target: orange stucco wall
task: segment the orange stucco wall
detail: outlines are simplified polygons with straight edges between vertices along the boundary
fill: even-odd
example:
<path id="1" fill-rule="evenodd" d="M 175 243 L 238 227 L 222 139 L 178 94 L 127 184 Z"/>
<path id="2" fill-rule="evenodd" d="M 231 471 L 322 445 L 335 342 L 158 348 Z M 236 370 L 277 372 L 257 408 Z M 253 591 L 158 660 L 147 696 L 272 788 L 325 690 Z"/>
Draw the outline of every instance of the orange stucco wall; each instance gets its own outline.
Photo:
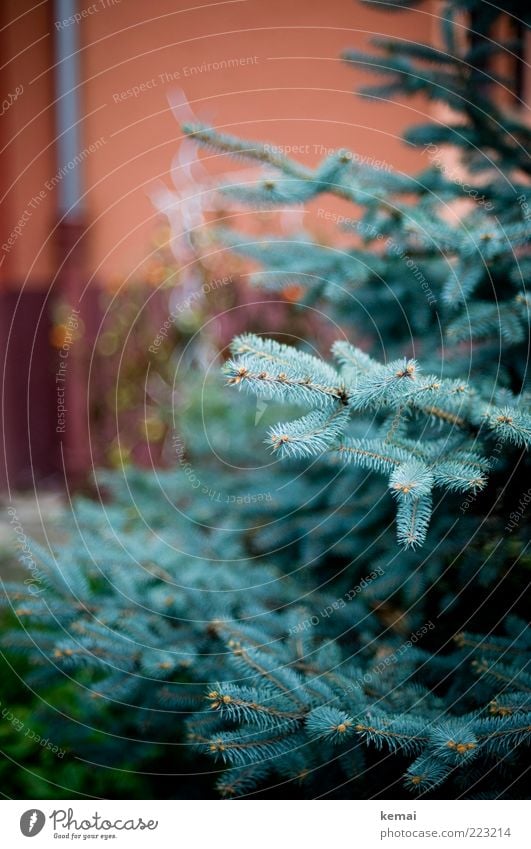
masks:
<path id="1" fill-rule="evenodd" d="M 429 41 L 433 25 L 429 3 L 420 11 L 396 14 L 379 12 L 352 0 L 238 0 L 210 3 L 191 0 L 79 0 L 78 9 L 86 12 L 78 26 L 82 80 L 80 95 L 83 112 L 83 146 L 97 145 L 84 161 L 90 271 L 102 279 L 129 274 L 146 256 L 155 216 L 147 192 L 157 179 L 166 179 L 180 134 L 166 98 L 178 88 L 182 89 L 199 117 L 236 134 L 284 145 L 309 145 L 298 157 L 310 164 L 318 161 L 318 149 L 347 146 L 363 156 L 383 160 L 400 169 L 411 170 L 418 164 L 418 153 L 408 150 L 398 136 L 404 126 L 422 118 L 423 102 L 373 104 L 354 97 L 352 91 L 372 79 L 366 72 L 343 65 L 337 58 L 344 47 L 363 48 L 371 35 L 384 34 Z M 1 143 L 9 145 L 3 168 L 3 190 L 8 192 L 1 220 L 2 243 L 32 198 L 57 170 L 53 147 L 53 86 L 50 71 L 55 24 L 51 5 L 4 0 L 2 12 L 4 54 L 9 59 L 1 77 L 3 91 L 13 89 L 23 78 L 25 91 L 7 114 Z M 49 237 L 54 221 L 56 194 L 52 188 L 32 215 L 1 269 L 4 278 L 30 279 L 40 286 L 53 271 L 53 256 Z M 215 64 L 226 61 L 233 65 L 216 71 Z"/>
<path id="2" fill-rule="evenodd" d="M 45 182 L 55 170 L 52 67 L 53 54 L 47 5 L 15 0 L 4 0 L 0 5 L 0 49 L 1 53 L 0 92 L 3 113 L 0 119 L 0 229 L 1 245 L 12 239 L 8 252 L 2 251 L 3 262 L 0 271 L 3 280 L 32 281 L 38 284 L 53 273 L 53 246 L 49 237 L 55 214 L 55 195 L 45 190 Z M 22 218 L 21 234 L 14 237 L 12 233 Z"/>

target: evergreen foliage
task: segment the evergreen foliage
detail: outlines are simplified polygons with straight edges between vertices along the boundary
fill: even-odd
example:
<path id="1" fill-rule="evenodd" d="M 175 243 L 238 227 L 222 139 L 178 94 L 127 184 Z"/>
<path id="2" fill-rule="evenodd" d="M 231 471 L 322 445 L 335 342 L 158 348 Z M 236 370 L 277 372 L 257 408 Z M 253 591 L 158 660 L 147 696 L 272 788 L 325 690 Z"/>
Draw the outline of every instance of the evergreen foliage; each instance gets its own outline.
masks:
<path id="1" fill-rule="evenodd" d="M 255 426 L 252 403 L 219 402 L 216 388 L 208 387 L 206 412 L 192 402 L 178 423 L 186 451 L 176 470 L 155 475 L 130 469 L 98 478 L 108 497 L 100 503 L 78 501 L 68 541 L 56 554 L 35 550 L 42 574 L 37 593 L 20 586 L 7 587 L 6 603 L 17 619 L 3 644 L 11 655 L 31 656 L 30 686 L 60 674 L 77 678 L 85 716 L 72 750 L 91 746 L 83 735 L 98 722 L 102 703 L 114 707 L 108 751 L 126 736 L 141 753 L 143 745 L 172 747 L 179 771 L 211 771 L 222 796 L 272 795 L 347 798 L 389 797 L 489 798 L 522 796 L 531 726 L 530 638 L 523 604 L 530 564 L 525 516 L 506 528 L 529 484 L 531 411 L 526 383 L 529 332 L 527 187 L 529 131 L 516 115 L 506 116 L 497 105 L 489 60 L 498 47 L 488 39 L 502 11 L 493 5 L 473 1 L 447 3 L 441 17 L 444 49 L 379 39 L 377 56 L 348 52 L 346 60 L 385 74 L 386 83 L 368 92 L 379 99 L 421 92 L 452 107 L 456 122 L 415 127 L 406 137 L 429 155 L 442 144 L 459 147 L 470 188 L 431 165 L 415 177 L 361 166 L 349 151 L 338 151 L 312 170 L 260 146 L 196 124 L 187 129 L 198 142 L 267 166 L 265 176 L 243 185 L 232 180 L 222 188 L 227 198 L 259 208 L 306 202 L 326 193 L 351 202 L 359 208 L 341 222 L 353 245 L 340 248 L 308 236 L 255 238 L 220 229 L 219 243 L 261 264 L 253 282 L 277 291 L 295 282 L 305 290 L 302 307 L 313 306 L 333 317 L 341 331 L 331 353 L 249 333 L 236 338 L 223 369 L 229 388 L 250 393 L 268 404 L 265 418 Z M 200 415 L 212 424 L 211 442 L 224 444 L 225 466 L 218 463 L 201 438 Z M 462 46 L 455 18 L 460 12 L 481 35 Z M 117 764 L 101 744 L 98 762 Z M 265 468 L 252 471 L 261 452 Z"/>

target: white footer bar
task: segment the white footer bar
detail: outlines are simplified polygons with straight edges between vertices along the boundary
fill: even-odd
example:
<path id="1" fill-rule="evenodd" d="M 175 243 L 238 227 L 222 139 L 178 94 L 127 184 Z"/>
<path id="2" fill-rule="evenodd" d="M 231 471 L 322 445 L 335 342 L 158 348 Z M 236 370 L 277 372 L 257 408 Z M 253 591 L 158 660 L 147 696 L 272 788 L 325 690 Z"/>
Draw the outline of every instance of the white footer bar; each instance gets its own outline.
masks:
<path id="1" fill-rule="evenodd" d="M 7 800 L 0 802 L 0 831 L 4 847 L 40 847 L 82 845 L 163 849 L 246 846 L 255 849 L 287 849 L 297 846 L 306 849 L 325 849 L 336 844 L 354 849 L 367 849 L 391 847 L 481 847 L 485 846 L 515 849 L 529 849 L 531 842 L 529 818 L 524 815 L 529 804 L 519 801 L 298 801 L 244 800 L 238 801 L 90 800 L 86 801 Z"/>

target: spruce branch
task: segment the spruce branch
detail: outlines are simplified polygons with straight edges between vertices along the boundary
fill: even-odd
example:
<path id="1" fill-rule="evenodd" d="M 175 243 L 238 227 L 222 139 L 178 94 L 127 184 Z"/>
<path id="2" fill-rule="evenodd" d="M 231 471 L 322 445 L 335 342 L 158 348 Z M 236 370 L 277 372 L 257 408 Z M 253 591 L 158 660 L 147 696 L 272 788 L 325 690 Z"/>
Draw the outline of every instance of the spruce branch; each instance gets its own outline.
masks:
<path id="1" fill-rule="evenodd" d="M 320 455 L 334 442 L 340 437 L 348 423 L 350 414 L 347 406 L 342 405 L 333 410 L 317 410 L 295 421 L 277 425 L 270 428 L 266 441 L 273 451 L 283 457 L 304 457 Z"/>
<path id="2" fill-rule="evenodd" d="M 531 445 L 531 415 L 512 407 L 504 407 L 506 408 L 489 409 L 485 416 L 488 426 L 500 437 L 509 443 L 519 447 L 529 448 Z"/>

